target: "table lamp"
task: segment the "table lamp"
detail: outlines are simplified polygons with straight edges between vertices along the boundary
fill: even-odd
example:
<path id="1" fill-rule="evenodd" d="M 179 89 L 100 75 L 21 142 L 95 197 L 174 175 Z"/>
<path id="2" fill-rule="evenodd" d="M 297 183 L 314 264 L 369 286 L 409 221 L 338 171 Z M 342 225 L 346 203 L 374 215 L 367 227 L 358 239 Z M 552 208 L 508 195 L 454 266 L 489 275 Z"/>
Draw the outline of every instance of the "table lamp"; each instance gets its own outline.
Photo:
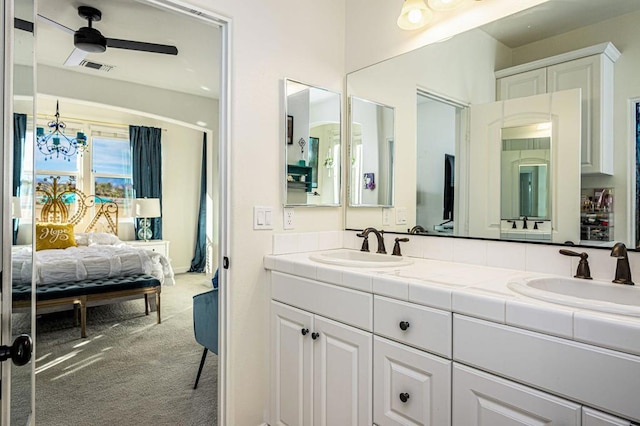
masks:
<path id="1" fill-rule="evenodd" d="M 147 241 L 152 238 L 153 234 L 151 227 L 151 223 L 150 218 L 154 218 L 161 217 L 160 202 L 159 198 L 138 198 L 136 201 L 135 217 L 141 218 L 139 222 L 140 229 L 138 231 L 138 238 L 142 240 Z"/>

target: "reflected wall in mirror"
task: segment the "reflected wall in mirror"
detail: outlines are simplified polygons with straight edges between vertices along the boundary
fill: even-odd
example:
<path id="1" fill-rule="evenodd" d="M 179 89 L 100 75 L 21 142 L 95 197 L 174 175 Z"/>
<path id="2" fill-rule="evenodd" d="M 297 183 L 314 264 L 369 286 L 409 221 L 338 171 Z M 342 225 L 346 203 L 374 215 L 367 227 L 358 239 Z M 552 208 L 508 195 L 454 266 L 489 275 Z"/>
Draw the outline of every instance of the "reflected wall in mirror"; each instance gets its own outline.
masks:
<path id="1" fill-rule="evenodd" d="M 571 202 L 576 205 L 578 215 L 571 227 L 570 240 L 577 244 L 594 246 L 611 245 L 614 240 L 636 247 L 635 232 L 637 228 L 635 197 L 616 197 L 614 211 L 609 211 L 611 240 L 580 239 L 580 216 L 581 194 L 592 194 L 599 188 L 610 188 L 614 194 L 636 194 L 635 176 L 629 173 L 635 164 L 635 129 L 635 100 L 640 99 L 640 82 L 633 76 L 640 63 L 640 2 L 631 0 L 612 0 L 606 3 L 594 0 L 577 2 L 550 1 L 476 29 L 353 72 L 347 76 L 347 94 L 394 105 L 396 112 L 396 162 L 403 166 L 396 169 L 395 209 L 407 211 L 406 224 L 399 220 L 383 225 L 381 209 L 347 210 L 346 225 L 347 229 L 361 229 L 368 226 L 383 227 L 387 231 L 404 232 L 416 225 L 424 225 L 417 219 L 418 203 L 421 198 L 416 177 L 425 164 L 415 160 L 419 158 L 417 130 L 422 125 L 416 109 L 416 94 L 420 89 L 469 106 L 497 101 L 496 72 L 553 58 L 568 61 L 564 54 L 610 42 L 622 53 L 621 58 L 606 66 L 612 77 L 602 88 L 610 99 L 599 104 L 597 116 L 610 114 L 612 122 L 598 121 L 583 124 L 582 134 L 588 131 L 592 135 L 603 135 L 613 156 L 611 172 L 588 173 L 583 165 L 577 194 L 571 194 Z M 468 154 L 469 145 L 462 144 L 455 152 L 455 198 L 453 235 L 470 237 L 501 238 L 497 228 L 488 233 L 459 222 L 458 210 L 470 211 L 468 203 L 472 194 L 469 167 L 479 160 Z M 542 64 L 535 70 L 539 77 L 533 83 L 534 93 L 527 87 L 527 94 L 544 93 L 573 88 L 580 78 L 563 74 L 562 63 L 557 67 Z M 558 183 L 551 172 L 552 184 L 549 191 L 553 194 Z M 487 215 L 487 211 L 474 209 L 474 215 Z M 583 115 L 594 119 L 593 110 L 586 113 L 583 106 Z M 594 101 L 583 98 L 584 106 Z M 432 173 L 433 178 L 440 177 L 440 171 Z M 499 218 L 499 203 L 494 216 Z M 553 216 L 558 210 L 554 208 L 549 212 Z M 496 144 L 501 143 L 497 132 Z M 588 63 L 586 58 L 578 60 Z"/>
<path id="2" fill-rule="evenodd" d="M 395 108 L 356 97 L 350 97 L 350 157 L 349 206 L 354 207 L 393 207 L 395 142 Z"/>
<path id="3" fill-rule="evenodd" d="M 341 95 L 325 89 L 286 79 L 285 88 L 286 109 L 285 114 L 286 122 L 285 157 L 285 205 L 294 206 L 340 206 L 341 158 Z"/>

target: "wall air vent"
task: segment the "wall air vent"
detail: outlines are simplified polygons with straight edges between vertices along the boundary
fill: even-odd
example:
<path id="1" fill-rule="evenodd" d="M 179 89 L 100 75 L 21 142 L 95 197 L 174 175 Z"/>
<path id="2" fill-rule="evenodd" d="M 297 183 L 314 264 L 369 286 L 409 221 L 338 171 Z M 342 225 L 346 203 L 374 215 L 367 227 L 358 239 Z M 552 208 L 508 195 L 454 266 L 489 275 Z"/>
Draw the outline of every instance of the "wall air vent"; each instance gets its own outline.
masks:
<path id="1" fill-rule="evenodd" d="M 103 64 L 85 60 L 82 60 L 79 65 L 85 67 L 101 71 L 107 72 L 114 68 L 114 66 Z"/>

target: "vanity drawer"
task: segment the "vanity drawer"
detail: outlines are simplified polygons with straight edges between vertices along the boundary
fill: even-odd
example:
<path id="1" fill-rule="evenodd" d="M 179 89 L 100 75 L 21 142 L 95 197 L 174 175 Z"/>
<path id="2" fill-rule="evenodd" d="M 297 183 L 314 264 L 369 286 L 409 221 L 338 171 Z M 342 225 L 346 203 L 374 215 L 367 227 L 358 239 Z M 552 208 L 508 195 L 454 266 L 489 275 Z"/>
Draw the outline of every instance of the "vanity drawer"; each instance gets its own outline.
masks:
<path id="1" fill-rule="evenodd" d="M 452 344 L 452 313 L 414 304 L 379 296 L 374 296 L 374 333 L 402 343 L 432 352 L 450 359 Z"/>
<path id="2" fill-rule="evenodd" d="M 348 324 L 368 331 L 372 331 L 373 296 L 369 293 L 353 290 L 279 272 L 271 272 L 271 298 L 280 302 Z"/>

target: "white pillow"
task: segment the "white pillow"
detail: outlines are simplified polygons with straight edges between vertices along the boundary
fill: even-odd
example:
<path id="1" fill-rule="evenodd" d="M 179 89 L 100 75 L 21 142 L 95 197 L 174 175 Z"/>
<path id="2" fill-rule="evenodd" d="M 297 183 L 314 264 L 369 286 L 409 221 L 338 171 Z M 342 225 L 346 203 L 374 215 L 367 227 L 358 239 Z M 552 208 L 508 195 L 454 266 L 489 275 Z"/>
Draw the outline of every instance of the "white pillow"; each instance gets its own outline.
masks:
<path id="1" fill-rule="evenodd" d="M 79 246 L 88 246 L 89 244 L 89 234 L 87 233 L 76 233 L 75 236 L 76 244 Z"/>
<path id="2" fill-rule="evenodd" d="M 96 232 L 88 234 L 89 244 L 94 245 L 114 245 L 119 243 L 122 241 L 118 237 L 114 235 L 109 233 Z"/>

